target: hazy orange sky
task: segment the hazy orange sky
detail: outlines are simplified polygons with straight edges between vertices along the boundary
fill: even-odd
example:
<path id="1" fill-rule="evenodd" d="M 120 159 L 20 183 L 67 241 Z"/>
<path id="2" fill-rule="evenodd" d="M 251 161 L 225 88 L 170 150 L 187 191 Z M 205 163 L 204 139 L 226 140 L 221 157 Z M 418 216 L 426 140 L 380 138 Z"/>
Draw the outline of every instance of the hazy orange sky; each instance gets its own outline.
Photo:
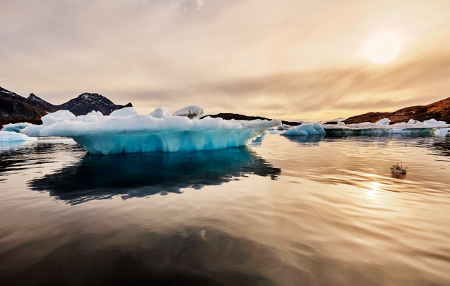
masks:
<path id="1" fill-rule="evenodd" d="M 427 104 L 450 96 L 450 1 L 382 0 L 375 1 L 337 0 L 332 1 L 274 0 L 229 0 L 172 0 L 146 1 L 142 0 L 74 1 L 30 1 L 0 0 L 0 86 L 25 96 L 32 92 L 53 104 L 60 104 L 85 92 L 101 93 L 117 104 L 132 102 L 137 110 L 145 114 L 159 107 L 165 107 L 170 111 L 192 104 L 203 107 L 206 113 L 230 112 L 287 119 L 329 119 L 354 115 L 370 111 L 392 111 L 405 106 Z M 385 64 L 376 63 L 365 55 L 364 49 L 374 36 L 386 32 L 394 35 L 401 43 L 399 54 Z"/>

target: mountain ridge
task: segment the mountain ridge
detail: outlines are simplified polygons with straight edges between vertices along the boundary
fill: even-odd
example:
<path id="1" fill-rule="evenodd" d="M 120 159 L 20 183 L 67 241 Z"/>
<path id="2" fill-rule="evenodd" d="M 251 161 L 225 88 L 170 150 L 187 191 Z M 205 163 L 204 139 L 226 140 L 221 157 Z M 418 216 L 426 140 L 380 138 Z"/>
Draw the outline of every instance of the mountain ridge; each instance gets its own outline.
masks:
<path id="1" fill-rule="evenodd" d="M 390 119 L 392 124 L 393 123 L 407 122 L 411 119 L 419 121 L 423 121 L 431 119 L 435 119 L 440 121 L 444 121 L 450 125 L 450 97 L 437 101 L 427 105 L 421 105 L 413 106 L 402 108 L 393 112 L 370 112 L 350 117 L 345 120 L 345 124 L 352 124 L 366 122 L 371 122 L 373 123 L 381 119 L 386 118 Z"/>
<path id="2" fill-rule="evenodd" d="M 35 124 L 41 124 L 41 118 L 48 113 L 57 111 L 58 110 L 68 110 L 77 116 L 86 114 L 94 110 L 102 112 L 105 115 L 109 115 L 112 111 L 126 107 L 132 107 L 131 103 L 124 105 L 117 105 L 103 95 L 96 93 L 83 93 L 76 97 L 60 105 L 54 105 L 48 102 L 32 93 L 27 98 L 23 97 L 16 93 L 0 87 L 0 126 L 8 123 L 25 122 L 29 122 Z"/>

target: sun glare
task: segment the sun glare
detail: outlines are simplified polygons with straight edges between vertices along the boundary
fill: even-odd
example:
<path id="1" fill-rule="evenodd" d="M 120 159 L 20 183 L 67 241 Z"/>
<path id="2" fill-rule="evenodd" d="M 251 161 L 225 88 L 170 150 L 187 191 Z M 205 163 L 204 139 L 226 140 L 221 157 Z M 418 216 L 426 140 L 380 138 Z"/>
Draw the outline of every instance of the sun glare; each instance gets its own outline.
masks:
<path id="1" fill-rule="evenodd" d="M 402 39 L 398 37 L 395 33 L 389 32 L 383 32 L 374 35 L 367 41 L 363 48 L 363 55 L 368 58 L 372 61 L 376 63 L 383 64 L 391 61 L 398 56 L 402 45 Z"/>

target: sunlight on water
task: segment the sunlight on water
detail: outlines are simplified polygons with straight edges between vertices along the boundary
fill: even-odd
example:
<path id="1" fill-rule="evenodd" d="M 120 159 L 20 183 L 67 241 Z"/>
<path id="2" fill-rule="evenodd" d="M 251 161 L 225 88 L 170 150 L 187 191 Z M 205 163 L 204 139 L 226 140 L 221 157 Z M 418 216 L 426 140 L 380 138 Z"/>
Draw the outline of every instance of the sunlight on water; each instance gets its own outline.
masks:
<path id="1" fill-rule="evenodd" d="M 26 145 L 4 146 L 0 149 L 0 280 L 7 285 L 87 285 L 178 285 L 182 282 L 190 285 L 450 285 L 450 249 L 448 245 L 450 234 L 450 195 L 449 191 L 450 143 L 448 138 L 424 137 L 351 137 L 343 138 L 266 136 L 246 147 L 196 152 L 123 154 L 108 156 L 89 155 L 78 145 L 69 140 L 43 140 Z M 408 174 L 400 176 L 391 174 L 389 167 L 398 162 L 408 166 Z"/>

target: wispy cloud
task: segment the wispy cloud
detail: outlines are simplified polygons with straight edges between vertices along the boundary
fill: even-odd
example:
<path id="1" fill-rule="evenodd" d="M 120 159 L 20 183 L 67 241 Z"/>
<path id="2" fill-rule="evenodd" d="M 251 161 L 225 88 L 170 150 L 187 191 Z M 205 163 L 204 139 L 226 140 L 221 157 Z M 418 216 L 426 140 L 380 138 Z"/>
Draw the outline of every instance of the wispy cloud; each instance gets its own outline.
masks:
<path id="1" fill-rule="evenodd" d="M 0 85 L 24 95 L 33 92 L 52 102 L 61 103 L 85 91 L 102 93 L 118 103 L 132 102 L 143 113 L 160 106 L 176 109 L 182 105 L 201 104 L 209 113 L 225 111 L 285 117 L 325 117 L 330 111 L 343 116 L 374 109 L 391 110 L 405 105 L 426 103 L 449 96 L 450 86 L 446 77 L 449 73 L 450 35 L 450 6 L 447 1 L 396 0 L 364 1 L 349 0 L 329 1 L 283 0 L 277 1 L 244 0 L 214 1 L 190 0 L 156 1 L 128 0 L 106 1 L 23 1 L 3 0 L 0 12 Z M 398 58 L 388 65 L 375 65 L 368 60 L 360 57 L 359 50 L 372 33 L 388 29 L 399 34 L 405 42 Z"/>

